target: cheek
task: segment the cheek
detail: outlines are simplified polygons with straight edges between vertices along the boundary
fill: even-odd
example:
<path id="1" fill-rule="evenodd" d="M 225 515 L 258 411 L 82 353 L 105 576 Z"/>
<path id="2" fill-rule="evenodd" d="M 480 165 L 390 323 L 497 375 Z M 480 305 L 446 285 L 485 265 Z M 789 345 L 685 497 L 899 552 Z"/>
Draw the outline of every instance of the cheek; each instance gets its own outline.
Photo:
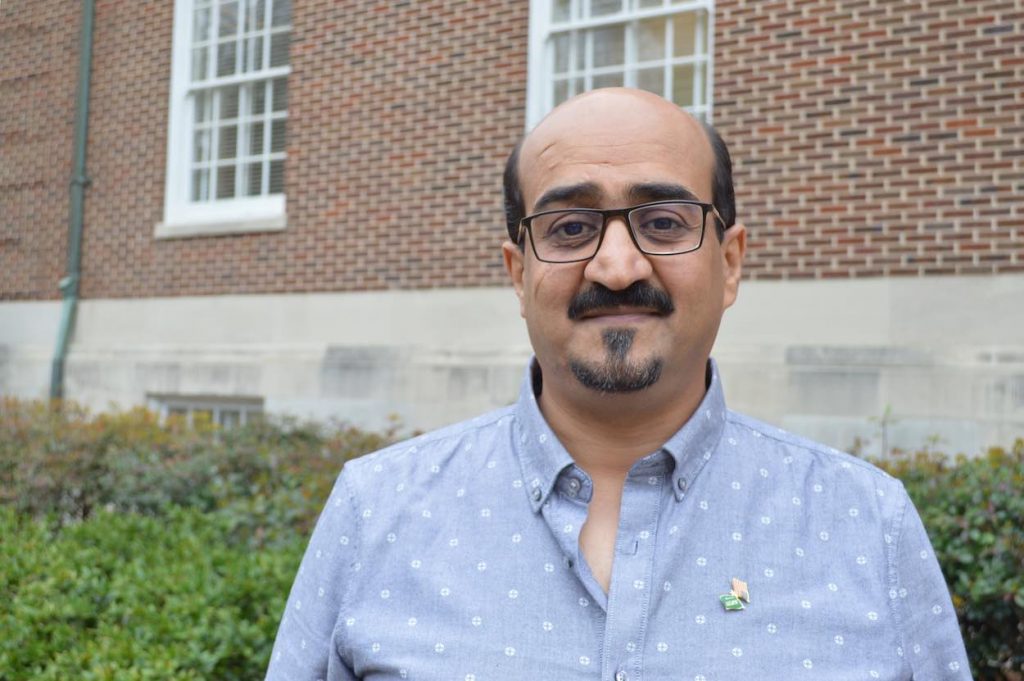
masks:
<path id="1" fill-rule="evenodd" d="M 685 314 L 687 310 L 694 312 L 714 309 L 720 305 L 722 299 L 723 279 L 721 268 L 708 261 L 700 261 L 689 266 L 676 268 L 663 268 L 659 273 L 660 282 L 672 298 L 677 309 Z"/>
<path id="2" fill-rule="evenodd" d="M 532 307 L 539 309 L 549 309 L 556 306 L 566 311 L 570 300 L 578 293 L 580 284 L 582 280 L 582 269 L 572 265 L 559 265 L 551 266 L 545 263 L 530 262 L 527 266 L 524 275 L 524 294 Z"/>

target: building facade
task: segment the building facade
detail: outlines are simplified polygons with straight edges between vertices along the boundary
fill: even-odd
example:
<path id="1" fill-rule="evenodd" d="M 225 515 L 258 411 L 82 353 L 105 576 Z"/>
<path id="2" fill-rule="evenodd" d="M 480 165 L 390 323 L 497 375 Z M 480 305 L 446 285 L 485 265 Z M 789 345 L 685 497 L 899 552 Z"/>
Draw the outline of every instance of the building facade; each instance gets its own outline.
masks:
<path id="1" fill-rule="evenodd" d="M 749 250 L 739 302 L 727 313 L 716 349 L 731 406 L 840 447 L 922 446 L 970 452 L 1024 433 L 1024 2 L 784 0 L 533 0 L 529 2 L 260 0 L 95 1 L 79 304 L 65 365 L 64 394 L 96 408 L 144 403 L 167 412 L 209 411 L 225 424 L 265 411 L 341 419 L 376 428 L 394 414 L 409 428 L 428 428 L 513 401 L 530 346 L 501 262 L 503 162 L 516 140 L 558 101 L 586 89 L 622 84 L 654 90 L 715 124 L 732 149 L 739 218 L 749 229 Z M 59 283 L 66 273 L 81 6 L 55 0 L 0 5 L 0 394 L 45 397 L 61 318 Z"/>

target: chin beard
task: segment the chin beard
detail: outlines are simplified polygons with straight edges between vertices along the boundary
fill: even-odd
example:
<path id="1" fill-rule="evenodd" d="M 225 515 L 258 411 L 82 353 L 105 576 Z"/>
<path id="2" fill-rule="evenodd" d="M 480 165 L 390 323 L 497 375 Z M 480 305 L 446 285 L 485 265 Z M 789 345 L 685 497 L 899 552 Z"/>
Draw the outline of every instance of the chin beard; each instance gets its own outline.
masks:
<path id="1" fill-rule="evenodd" d="M 630 361 L 628 355 L 636 331 L 632 329 L 607 329 L 602 335 L 607 355 L 603 362 L 587 362 L 577 358 L 569 357 L 569 366 L 574 375 L 581 384 L 590 389 L 605 393 L 618 393 L 635 392 L 648 388 L 659 380 L 662 368 L 662 360 L 653 357 L 645 362 Z"/>

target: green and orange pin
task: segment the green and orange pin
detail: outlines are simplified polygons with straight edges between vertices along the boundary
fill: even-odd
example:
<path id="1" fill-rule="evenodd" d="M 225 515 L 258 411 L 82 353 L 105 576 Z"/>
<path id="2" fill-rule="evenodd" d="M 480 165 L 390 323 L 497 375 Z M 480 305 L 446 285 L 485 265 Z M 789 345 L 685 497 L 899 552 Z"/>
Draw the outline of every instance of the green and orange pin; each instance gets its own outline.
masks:
<path id="1" fill-rule="evenodd" d="M 730 592 L 719 597 L 726 611 L 736 611 L 746 609 L 742 602 L 750 603 L 749 589 L 746 582 L 734 577 L 731 581 L 731 588 Z"/>

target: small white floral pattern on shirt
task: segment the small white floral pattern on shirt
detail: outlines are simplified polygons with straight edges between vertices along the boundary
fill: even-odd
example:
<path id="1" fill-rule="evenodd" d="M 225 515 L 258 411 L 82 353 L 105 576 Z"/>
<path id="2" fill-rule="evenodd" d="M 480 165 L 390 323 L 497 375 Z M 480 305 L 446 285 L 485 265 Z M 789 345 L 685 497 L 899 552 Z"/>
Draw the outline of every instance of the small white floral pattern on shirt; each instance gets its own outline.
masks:
<path id="1" fill-rule="evenodd" d="M 795 678 L 970 679 L 969 670 L 947 591 L 920 521 L 899 483 L 864 463 L 725 410 L 717 371 L 699 411 L 662 449 L 636 463 L 624 489 L 609 597 L 597 586 L 579 551 L 579 534 L 587 519 L 583 495 L 593 488 L 540 416 L 528 374 L 516 405 L 350 462 L 337 482 L 311 540 L 286 608 L 266 677 L 272 681 L 354 681 L 367 675 L 380 679 L 596 678 L 636 678 L 684 678 L 705 681 L 729 678 L 791 679 Z M 751 598 L 744 611 L 726 612 L 719 600 L 734 577 L 748 582 Z"/>

